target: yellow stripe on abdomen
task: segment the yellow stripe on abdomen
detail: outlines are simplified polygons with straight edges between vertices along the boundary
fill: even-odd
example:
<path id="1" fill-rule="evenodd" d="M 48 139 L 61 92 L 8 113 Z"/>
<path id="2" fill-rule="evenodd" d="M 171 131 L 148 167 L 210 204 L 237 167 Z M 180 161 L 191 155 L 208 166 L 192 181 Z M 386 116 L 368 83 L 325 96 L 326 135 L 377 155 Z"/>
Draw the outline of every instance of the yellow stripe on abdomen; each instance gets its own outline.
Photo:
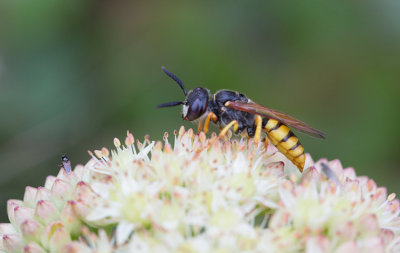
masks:
<path id="1" fill-rule="evenodd" d="M 298 139 L 288 127 L 280 122 L 276 120 L 272 119 L 267 119 L 267 121 L 263 120 L 265 124 L 264 129 L 268 137 L 271 141 L 271 143 L 275 145 L 279 151 L 287 157 L 294 164 L 298 167 L 301 172 L 303 171 L 305 160 L 304 148 L 300 143 Z"/>
<path id="2" fill-rule="evenodd" d="M 266 131 L 270 140 L 271 140 L 272 144 L 277 145 L 279 141 L 275 138 L 273 137 L 275 136 L 268 134 L 272 131 L 276 131 L 274 130 L 280 129 L 278 128 L 282 125 L 279 121 L 272 119 L 268 119 L 266 123 L 265 124 L 264 128 Z"/>

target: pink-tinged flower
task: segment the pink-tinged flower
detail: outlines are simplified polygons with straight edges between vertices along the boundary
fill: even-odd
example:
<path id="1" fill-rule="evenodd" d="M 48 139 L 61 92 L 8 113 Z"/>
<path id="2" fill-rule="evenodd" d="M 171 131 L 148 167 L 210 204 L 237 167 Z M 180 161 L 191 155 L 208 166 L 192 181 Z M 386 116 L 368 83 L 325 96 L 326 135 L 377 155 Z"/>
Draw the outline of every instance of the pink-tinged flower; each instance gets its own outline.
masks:
<path id="1" fill-rule="evenodd" d="M 49 244 L 48 247 L 50 250 L 50 252 L 58 252 L 63 246 L 71 241 L 70 235 L 68 231 L 62 227 L 58 227 L 53 231 L 49 240 Z"/>
<path id="2" fill-rule="evenodd" d="M 26 206 L 30 207 L 34 207 L 36 203 L 35 200 L 35 198 L 37 194 L 37 189 L 33 187 L 29 186 L 28 185 L 25 189 L 25 192 L 23 200 Z"/>
<path id="3" fill-rule="evenodd" d="M 386 189 L 378 186 L 371 178 L 357 176 L 353 168 L 343 168 L 339 160 L 329 161 L 323 158 L 315 163 L 307 153 L 304 173 L 300 174 L 295 166 L 272 145 L 265 147 L 248 139 L 233 140 L 230 135 L 217 142 L 215 133 L 208 139 L 204 133 L 194 134 L 190 128 L 187 132 L 183 127 L 175 132 L 171 143 L 167 133 L 164 134 L 164 143 L 151 141 L 147 135 L 141 143 L 128 131 L 125 140 L 114 139 L 115 150 L 101 149 L 88 153 L 92 157 L 86 165 L 78 165 L 69 174 L 62 168 L 57 176 L 48 176 L 44 186 L 39 188 L 27 187 L 23 200 L 8 200 L 7 207 L 10 224 L 0 224 L 0 252 L 238 252 L 400 252 L 400 203 L 394 194 L 387 195 Z"/>
<path id="4" fill-rule="evenodd" d="M 50 189 L 49 189 L 45 187 L 39 187 L 37 191 L 37 193 L 35 197 L 35 203 L 36 203 L 41 200 L 50 200 L 51 196 L 51 192 Z M 47 178 L 46 183 L 47 185 L 49 180 Z"/>
<path id="5" fill-rule="evenodd" d="M 73 241 L 64 245 L 61 249 L 61 252 L 70 253 L 101 252 L 107 253 L 108 252 L 114 252 L 111 243 L 107 234 L 104 230 L 100 230 L 96 233 L 90 232 L 87 227 L 83 227 L 82 230 L 82 235 L 81 235 L 84 239 L 86 243 L 84 243 L 81 241 Z"/>
<path id="6" fill-rule="evenodd" d="M 35 211 L 35 218 L 40 222 L 45 225 L 46 224 L 57 219 L 59 217 L 59 213 L 57 209 L 52 202 L 45 200 L 39 200 L 37 203 Z"/>
<path id="7" fill-rule="evenodd" d="M 309 250 L 309 240 L 315 236 L 322 236 L 330 242 L 329 252 L 338 250 L 351 252 L 352 248 L 361 253 L 368 248 L 373 252 L 397 252 L 399 241 L 399 218 L 400 210 L 393 195 L 387 196 L 384 188 L 377 187 L 374 181 L 365 177 L 356 177 L 352 169 L 343 169 L 339 160 L 329 161 L 322 159 L 306 170 L 303 175 L 300 183 L 285 182 L 280 187 L 280 193 L 282 205 L 273 216 L 271 227 L 277 230 L 288 227 L 292 230 L 300 233 L 299 247 L 305 250 Z"/>
<path id="8" fill-rule="evenodd" d="M 69 200 L 65 205 L 62 211 L 61 210 L 60 218 L 63 224 L 66 228 L 71 234 L 73 236 L 79 235 L 79 232 L 81 228 L 82 224 L 82 222 L 76 210 L 77 206 L 76 202 L 73 200 Z"/>
<path id="9" fill-rule="evenodd" d="M 82 166 L 77 166 L 76 170 L 70 175 L 67 175 L 61 171 L 56 177 L 50 176 L 46 179 L 45 187 L 34 188 L 32 187 L 26 187 L 23 201 L 17 200 L 8 200 L 7 207 L 10 223 L 8 224 L 0 224 L 0 252 L 42 252 L 57 251 L 63 246 L 71 241 L 71 236 L 78 238 L 82 223 L 81 217 L 78 216 L 74 203 L 72 199 L 72 194 L 80 178 L 86 178 L 87 174 Z"/>
<path id="10" fill-rule="evenodd" d="M 38 221 L 31 219 L 27 219 L 21 224 L 20 228 L 22 236 L 26 239 L 24 240 L 35 242 L 39 242 L 40 240 L 40 235 L 43 230 L 44 226 L 39 223 Z"/>
<path id="11" fill-rule="evenodd" d="M 14 214 L 14 210 L 15 208 L 23 205 L 23 201 L 11 199 L 7 201 L 7 209 L 8 217 L 11 223 L 13 224 L 15 223 Z"/>
<path id="12" fill-rule="evenodd" d="M 16 206 L 14 209 L 14 216 L 15 224 L 14 224 L 18 229 L 24 221 L 29 219 L 33 218 L 34 212 L 34 211 L 32 208 L 23 206 Z"/>
<path id="13" fill-rule="evenodd" d="M 9 223 L 0 223 L 0 235 L 11 234 L 17 233 L 16 232 L 16 231 L 13 225 Z"/>
<path id="14" fill-rule="evenodd" d="M 38 244 L 34 242 L 28 242 L 24 248 L 23 251 L 25 253 L 45 253 L 46 251 Z"/>
<path id="15" fill-rule="evenodd" d="M 61 210 L 64 206 L 67 201 L 71 199 L 71 195 L 73 189 L 71 184 L 61 179 L 56 179 L 53 184 L 51 188 L 52 196 L 53 203 L 54 203 L 58 210 Z"/>
<path id="16" fill-rule="evenodd" d="M 6 235 L 2 235 L 2 242 L 1 246 L 3 247 L 2 250 L 9 252 L 19 252 L 22 247 L 23 243 L 22 239 L 19 235 L 15 234 L 4 234 Z"/>
<path id="17" fill-rule="evenodd" d="M 55 221 L 50 223 L 46 225 L 42 233 L 41 234 L 41 240 L 40 242 L 42 246 L 50 251 L 58 250 L 65 244 L 71 241 L 70 234 L 66 230 L 62 222 Z"/>

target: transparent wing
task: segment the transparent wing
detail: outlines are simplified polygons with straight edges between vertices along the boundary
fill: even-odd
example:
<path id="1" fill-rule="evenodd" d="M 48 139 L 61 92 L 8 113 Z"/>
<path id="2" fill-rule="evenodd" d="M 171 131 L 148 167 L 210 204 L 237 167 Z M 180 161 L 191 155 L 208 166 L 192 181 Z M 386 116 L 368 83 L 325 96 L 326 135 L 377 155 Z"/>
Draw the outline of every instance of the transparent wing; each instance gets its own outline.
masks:
<path id="1" fill-rule="evenodd" d="M 286 114 L 277 111 L 252 102 L 229 101 L 224 105 L 236 110 L 243 111 L 259 115 L 263 117 L 270 118 L 277 120 L 290 127 L 292 127 L 297 130 L 305 133 L 315 137 L 324 139 L 325 135 L 324 133 L 311 127 L 303 122 L 296 119 Z"/>

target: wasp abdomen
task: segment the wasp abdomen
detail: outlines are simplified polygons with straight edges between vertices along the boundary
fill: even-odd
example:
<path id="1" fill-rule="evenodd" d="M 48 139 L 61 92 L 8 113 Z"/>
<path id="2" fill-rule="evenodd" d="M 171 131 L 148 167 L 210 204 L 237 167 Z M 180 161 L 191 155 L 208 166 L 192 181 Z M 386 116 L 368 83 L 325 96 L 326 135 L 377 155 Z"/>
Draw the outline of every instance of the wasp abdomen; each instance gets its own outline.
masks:
<path id="1" fill-rule="evenodd" d="M 290 129 L 290 128 L 278 121 L 274 119 L 263 119 L 263 128 L 266 133 L 272 144 L 276 146 L 278 150 L 282 153 L 298 167 L 301 172 L 304 167 L 305 159 L 304 148 L 300 143 L 298 139 Z"/>

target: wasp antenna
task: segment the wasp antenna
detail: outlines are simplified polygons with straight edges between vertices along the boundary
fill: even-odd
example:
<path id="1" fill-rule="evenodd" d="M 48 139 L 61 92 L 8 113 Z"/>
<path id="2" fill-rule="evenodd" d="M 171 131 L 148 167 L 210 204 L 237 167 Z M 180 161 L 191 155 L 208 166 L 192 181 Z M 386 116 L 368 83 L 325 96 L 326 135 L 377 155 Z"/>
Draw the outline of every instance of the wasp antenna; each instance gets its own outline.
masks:
<path id="1" fill-rule="evenodd" d="M 174 106 L 181 105 L 184 103 L 180 101 L 175 101 L 173 102 L 169 102 L 158 105 L 157 108 L 170 107 Z"/>
<path id="2" fill-rule="evenodd" d="M 184 86 L 182 81 L 176 76 L 172 73 L 167 70 L 163 65 L 162 67 L 161 67 L 164 72 L 165 73 L 179 85 L 183 91 L 185 96 L 187 95 L 187 92 Z"/>

